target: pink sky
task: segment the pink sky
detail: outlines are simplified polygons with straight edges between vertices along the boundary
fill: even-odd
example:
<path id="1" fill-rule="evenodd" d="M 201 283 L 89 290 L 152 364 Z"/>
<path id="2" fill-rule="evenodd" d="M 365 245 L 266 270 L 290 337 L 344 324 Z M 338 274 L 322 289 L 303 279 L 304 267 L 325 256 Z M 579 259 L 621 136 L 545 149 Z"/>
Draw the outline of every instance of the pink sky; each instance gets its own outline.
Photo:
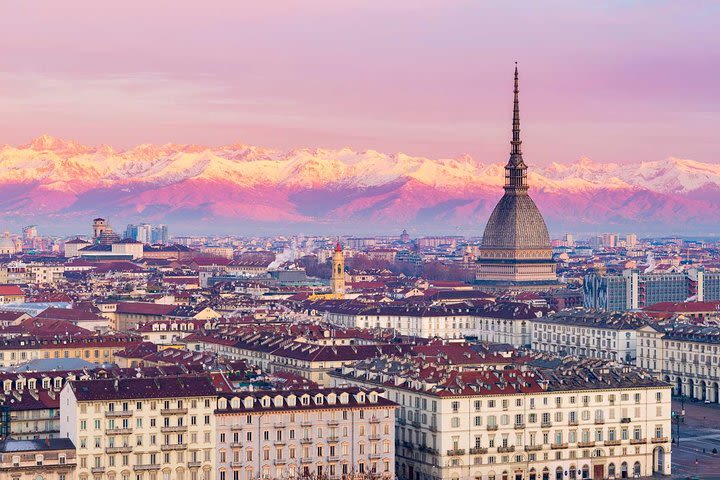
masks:
<path id="1" fill-rule="evenodd" d="M 585 155 L 597 161 L 633 162 L 674 156 L 720 163 L 720 36 L 715 29 L 720 9 L 709 2 L 613 1 L 606 2 L 518 1 L 507 2 L 394 0 L 256 1 L 180 2 L 172 1 L 76 2 L 7 2 L 0 9 L 4 24 L 0 36 L 0 143 L 21 144 L 43 132 L 91 144 L 106 143 L 120 148 L 146 142 L 220 144 L 239 142 L 283 148 L 303 146 L 348 147 L 452 158 L 466 152 L 485 162 L 505 161 L 509 149 L 513 61 L 519 61 L 521 77 L 521 111 L 526 162 L 567 162 Z"/>

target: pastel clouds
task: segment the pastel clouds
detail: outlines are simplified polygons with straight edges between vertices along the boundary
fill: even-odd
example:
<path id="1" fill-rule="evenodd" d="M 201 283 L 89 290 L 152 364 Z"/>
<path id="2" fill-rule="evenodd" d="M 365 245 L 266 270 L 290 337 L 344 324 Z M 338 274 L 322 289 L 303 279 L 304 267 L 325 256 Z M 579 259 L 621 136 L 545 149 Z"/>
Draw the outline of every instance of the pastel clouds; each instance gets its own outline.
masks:
<path id="1" fill-rule="evenodd" d="M 0 143 L 22 143 L 44 131 L 88 143 L 107 143 L 121 147 L 147 142 L 222 144 L 238 141 L 284 148 L 311 146 L 369 148 L 431 156 L 455 156 L 466 151 L 486 161 L 503 160 L 508 150 L 512 61 L 520 61 L 523 138 L 529 162 L 563 161 L 585 155 L 601 161 L 657 160 L 673 154 L 716 163 L 720 144 L 716 132 L 720 117 L 720 42 L 713 25 L 719 9 L 711 3 L 659 2 L 515 2 L 375 0 L 368 1 L 182 2 L 18 2 L 2 8 L 8 25 L 0 35 Z"/>

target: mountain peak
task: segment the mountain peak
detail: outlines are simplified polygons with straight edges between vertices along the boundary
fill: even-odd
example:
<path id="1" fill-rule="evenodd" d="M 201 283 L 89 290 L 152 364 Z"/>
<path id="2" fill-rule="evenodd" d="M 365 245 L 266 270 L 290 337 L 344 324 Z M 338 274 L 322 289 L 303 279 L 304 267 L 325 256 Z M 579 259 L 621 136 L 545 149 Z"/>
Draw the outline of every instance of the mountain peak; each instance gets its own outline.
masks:
<path id="1" fill-rule="evenodd" d="M 28 144 L 23 147 L 38 151 L 51 151 L 72 154 L 83 153 L 91 151 L 93 150 L 89 147 L 85 146 L 73 140 L 66 140 L 47 134 L 42 134 L 34 139 Z"/>

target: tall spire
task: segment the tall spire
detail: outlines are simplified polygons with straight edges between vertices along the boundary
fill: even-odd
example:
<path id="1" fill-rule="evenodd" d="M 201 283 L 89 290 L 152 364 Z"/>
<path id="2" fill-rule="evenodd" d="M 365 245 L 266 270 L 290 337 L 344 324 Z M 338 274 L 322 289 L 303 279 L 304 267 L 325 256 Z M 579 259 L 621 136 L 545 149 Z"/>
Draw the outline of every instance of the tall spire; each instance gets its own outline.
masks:
<path id="1" fill-rule="evenodd" d="M 514 105 L 513 114 L 512 137 L 511 146 L 512 144 L 511 153 L 513 155 L 522 155 L 521 149 L 520 130 L 519 101 L 519 92 L 518 71 L 517 62 L 515 62 L 514 83 Z"/>
<path id="2" fill-rule="evenodd" d="M 505 168 L 505 189 L 515 191 L 528 189 L 526 172 L 527 168 L 523 160 L 521 148 L 520 129 L 519 98 L 519 79 L 517 63 L 515 61 L 514 82 L 514 95 L 513 118 L 511 148 L 510 158 Z"/>

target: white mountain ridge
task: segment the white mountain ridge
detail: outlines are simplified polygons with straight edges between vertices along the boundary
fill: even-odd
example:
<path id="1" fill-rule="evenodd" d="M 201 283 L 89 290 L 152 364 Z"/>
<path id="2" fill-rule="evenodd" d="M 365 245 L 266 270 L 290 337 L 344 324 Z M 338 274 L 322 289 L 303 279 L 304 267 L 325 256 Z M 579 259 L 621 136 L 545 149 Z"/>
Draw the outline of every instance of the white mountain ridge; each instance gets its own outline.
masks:
<path id="1" fill-rule="evenodd" d="M 231 183 L 240 187 L 281 186 L 293 189 L 346 187 L 357 188 L 376 187 L 410 180 L 440 189 L 497 188 L 503 184 L 503 162 L 484 164 L 467 155 L 452 159 L 432 159 L 401 154 L 386 154 L 372 150 L 304 148 L 284 151 L 242 144 L 213 147 L 171 144 L 159 145 L 143 144 L 123 151 L 104 145 L 92 147 L 43 134 L 26 145 L 16 147 L 7 145 L 0 147 L 0 183 L 16 183 L 39 182 L 50 190 L 75 191 L 94 186 L 140 183 L 168 185 L 188 180 L 200 180 Z M 529 173 L 532 187 L 549 192 L 559 191 L 568 192 L 603 189 L 628 188 L 642 188 L 661 193 L 687 193 L 709 185 L 720 188 L 720 165 L 672 157 L 667 159 L 628 165 L 613 163 L 596 163 L 586 157 L 569 164 L 553 163 L 547 166 L 531 166 Z"/>

